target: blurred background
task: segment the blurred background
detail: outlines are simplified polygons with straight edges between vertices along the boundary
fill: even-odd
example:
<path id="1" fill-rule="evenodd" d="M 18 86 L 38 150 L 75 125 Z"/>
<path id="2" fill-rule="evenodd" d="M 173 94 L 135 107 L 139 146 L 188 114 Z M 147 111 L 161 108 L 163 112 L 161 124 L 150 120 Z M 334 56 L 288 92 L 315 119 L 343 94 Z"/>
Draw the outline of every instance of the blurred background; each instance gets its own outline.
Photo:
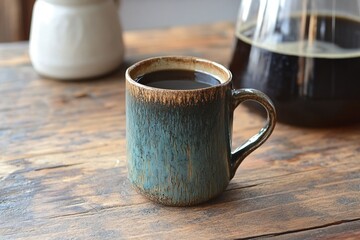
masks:
<path id="1" fill-rule="evenodd" d="M 121 5 L 119 11 L 119 16 L 121 19 L 124 30 L 131 30 L 169 27 L 177 25 L 189 25 L 209 23 L 223 21 L 234 21 L 235 23 L 240 0 L 228 0 L 224 1 L 214 0 L 184 0 L 180 1 L 176 0 L 121 0 Z M 31 14 L 33 5 L 36 0 L 0 0 L 0 42 L 7 42 L 28 40 L 31 22 Z"/>
<path id="2" fill-rule="evenodd" d="M 122 3 L 120 13 L 123 24 L 125 30 L 162 27 L 167 27 L 175 25 L 187 25 L 208 23 L 222 21 L 231 21 L 235 22 L 238 10 L 240 4 L 240 0 L 224 0 L 226 1 L 218 0 L 181 0 L 183 1 L 174 0 L 122 0 Z"/>

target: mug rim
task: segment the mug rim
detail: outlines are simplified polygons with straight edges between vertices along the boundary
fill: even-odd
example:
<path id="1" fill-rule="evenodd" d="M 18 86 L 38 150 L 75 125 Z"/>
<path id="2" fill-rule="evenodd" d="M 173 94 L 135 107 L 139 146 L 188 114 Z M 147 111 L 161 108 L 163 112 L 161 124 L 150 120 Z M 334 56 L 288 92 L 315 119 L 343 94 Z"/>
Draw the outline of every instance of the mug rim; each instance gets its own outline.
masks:
<path id="1" fill-rule="evenodd" d="M 203 58 L 190 56 L 172 55 L 166 56 L 160 56 L 147 58 L 143 60 L 139 61 L 127 68 L 125 73 L 126 81 L 138 87 L 154 91 L 184 92 L 193 92 L 205 90 L 226 86 L 231 82 L 232 78 L 232 73 L 223 65 L 213 61 Z M 157 88 L 142 84 L 134 80 L 134 78 L 131 73 L 137 69 L 142 67 L 146 68 L 150 68 L 152 65 L 160 67 L 158 70 L 148 71 L 144 71 L 143 75 L 149 73 L 161 70 L 170 70 L 174 69 L 198 71 L 209 75 L 214 77 L 221 82 L 220 84 L 212 85 L 208 87 L 192 89 L 175 89 Z M 223 73 L 225 77 L 222 78 L 219 73 L 218 75 L 214 74 L 209 71 L 198 69 L 195 66 L 195 64 L 203 64 L 203 66 L 207 65 L 209 66 L 215 67 L 218 71 Z M 183 66 L 189 65 L 188 68 L 170 67 L 163 67 L 159 64 L 155 64 L 161 61 L 170 61 L 179 63 L 185 65 Z M 137 77 L 142 75 L 140 74 L 138 74 Z M 190 67 L 193 66 L 193 68 Z"/>

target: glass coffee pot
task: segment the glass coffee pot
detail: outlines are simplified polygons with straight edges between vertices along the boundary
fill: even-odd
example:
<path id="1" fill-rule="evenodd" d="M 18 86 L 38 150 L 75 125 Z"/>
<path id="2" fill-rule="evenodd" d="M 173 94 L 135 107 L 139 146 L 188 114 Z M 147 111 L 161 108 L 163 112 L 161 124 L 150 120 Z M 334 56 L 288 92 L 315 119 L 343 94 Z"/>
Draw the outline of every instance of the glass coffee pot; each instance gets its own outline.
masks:
<path id="1" fill-rule="evenodd" d="M 265 92 L 274 102 L 277 109 L 279 121 L 291 124 L 318 127 L 360 122 L 360 0 L 241 0 L 236 30 L 236 42 L 229 68 L 233 74 L 233 83 L 235 88 L 246 87 L 254 88 Z"/>

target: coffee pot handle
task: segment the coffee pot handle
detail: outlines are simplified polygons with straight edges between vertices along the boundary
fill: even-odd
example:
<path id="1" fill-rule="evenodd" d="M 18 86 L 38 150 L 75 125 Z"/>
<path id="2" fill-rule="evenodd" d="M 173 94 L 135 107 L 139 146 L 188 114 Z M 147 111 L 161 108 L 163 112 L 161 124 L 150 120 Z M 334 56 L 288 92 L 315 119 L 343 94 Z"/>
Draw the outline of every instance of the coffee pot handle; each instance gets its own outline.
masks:
<path id="1" fill-rule="evenodd" d="M 267 113 L 267 117 L 265 125 L 260 131 L 249 139 L 243 144 L 232 152 L 231 157 L 231 175 L 230 180 L 234 176 L 237 169 L 243 160 L 252 152 L 264 143 L 268 138 L 271 134 L 276 124 L 276 111 L 274 106 L 271 100 L 263 93 L 257 90 L 247 88 L 243 89 L 232 89 L 232 98 L 231 105 L 233 112 L 239 104 L 245 101 L 254 101 L 260 103 L 265 109 Z"/>

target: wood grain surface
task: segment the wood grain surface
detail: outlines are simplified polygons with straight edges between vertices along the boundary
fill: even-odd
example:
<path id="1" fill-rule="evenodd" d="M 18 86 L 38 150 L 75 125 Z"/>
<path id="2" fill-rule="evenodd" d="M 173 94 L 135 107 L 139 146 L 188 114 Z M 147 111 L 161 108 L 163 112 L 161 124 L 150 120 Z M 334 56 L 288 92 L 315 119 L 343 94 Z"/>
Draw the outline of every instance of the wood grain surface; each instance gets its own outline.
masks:
<path id="1" fill-rule="evenodd" d="M 245 160 L 225 192 L 213 201 L 194 207 L 187 208 L 165 207 L 151 202 L 133 190 L 127 179 L 125 147 L 125 135 L 124 70 L 132 63 L 151 56 L 177 54 L 204 57 L 228 65 L 233 41 L 233 25 L 225 23 L 211 25 L 123 33 L 127 51 L 125 64 L 115 72 L 101 78 L 85 81 L 63 82 L 44 78 L 34 72 L 28 57 L 28 44 L 0 44 L 0 239 L 244 239 L 255 238 L 298 239 L 360 239 L 360 125 L 326 129 L 316 129 L 302 128 L 279 124 L 268 141 Z M 234 146 L 238 145 L 256 132 L 263 125 L 263 119 L 241 107 L 236 110 L 234 128 Z"/>

